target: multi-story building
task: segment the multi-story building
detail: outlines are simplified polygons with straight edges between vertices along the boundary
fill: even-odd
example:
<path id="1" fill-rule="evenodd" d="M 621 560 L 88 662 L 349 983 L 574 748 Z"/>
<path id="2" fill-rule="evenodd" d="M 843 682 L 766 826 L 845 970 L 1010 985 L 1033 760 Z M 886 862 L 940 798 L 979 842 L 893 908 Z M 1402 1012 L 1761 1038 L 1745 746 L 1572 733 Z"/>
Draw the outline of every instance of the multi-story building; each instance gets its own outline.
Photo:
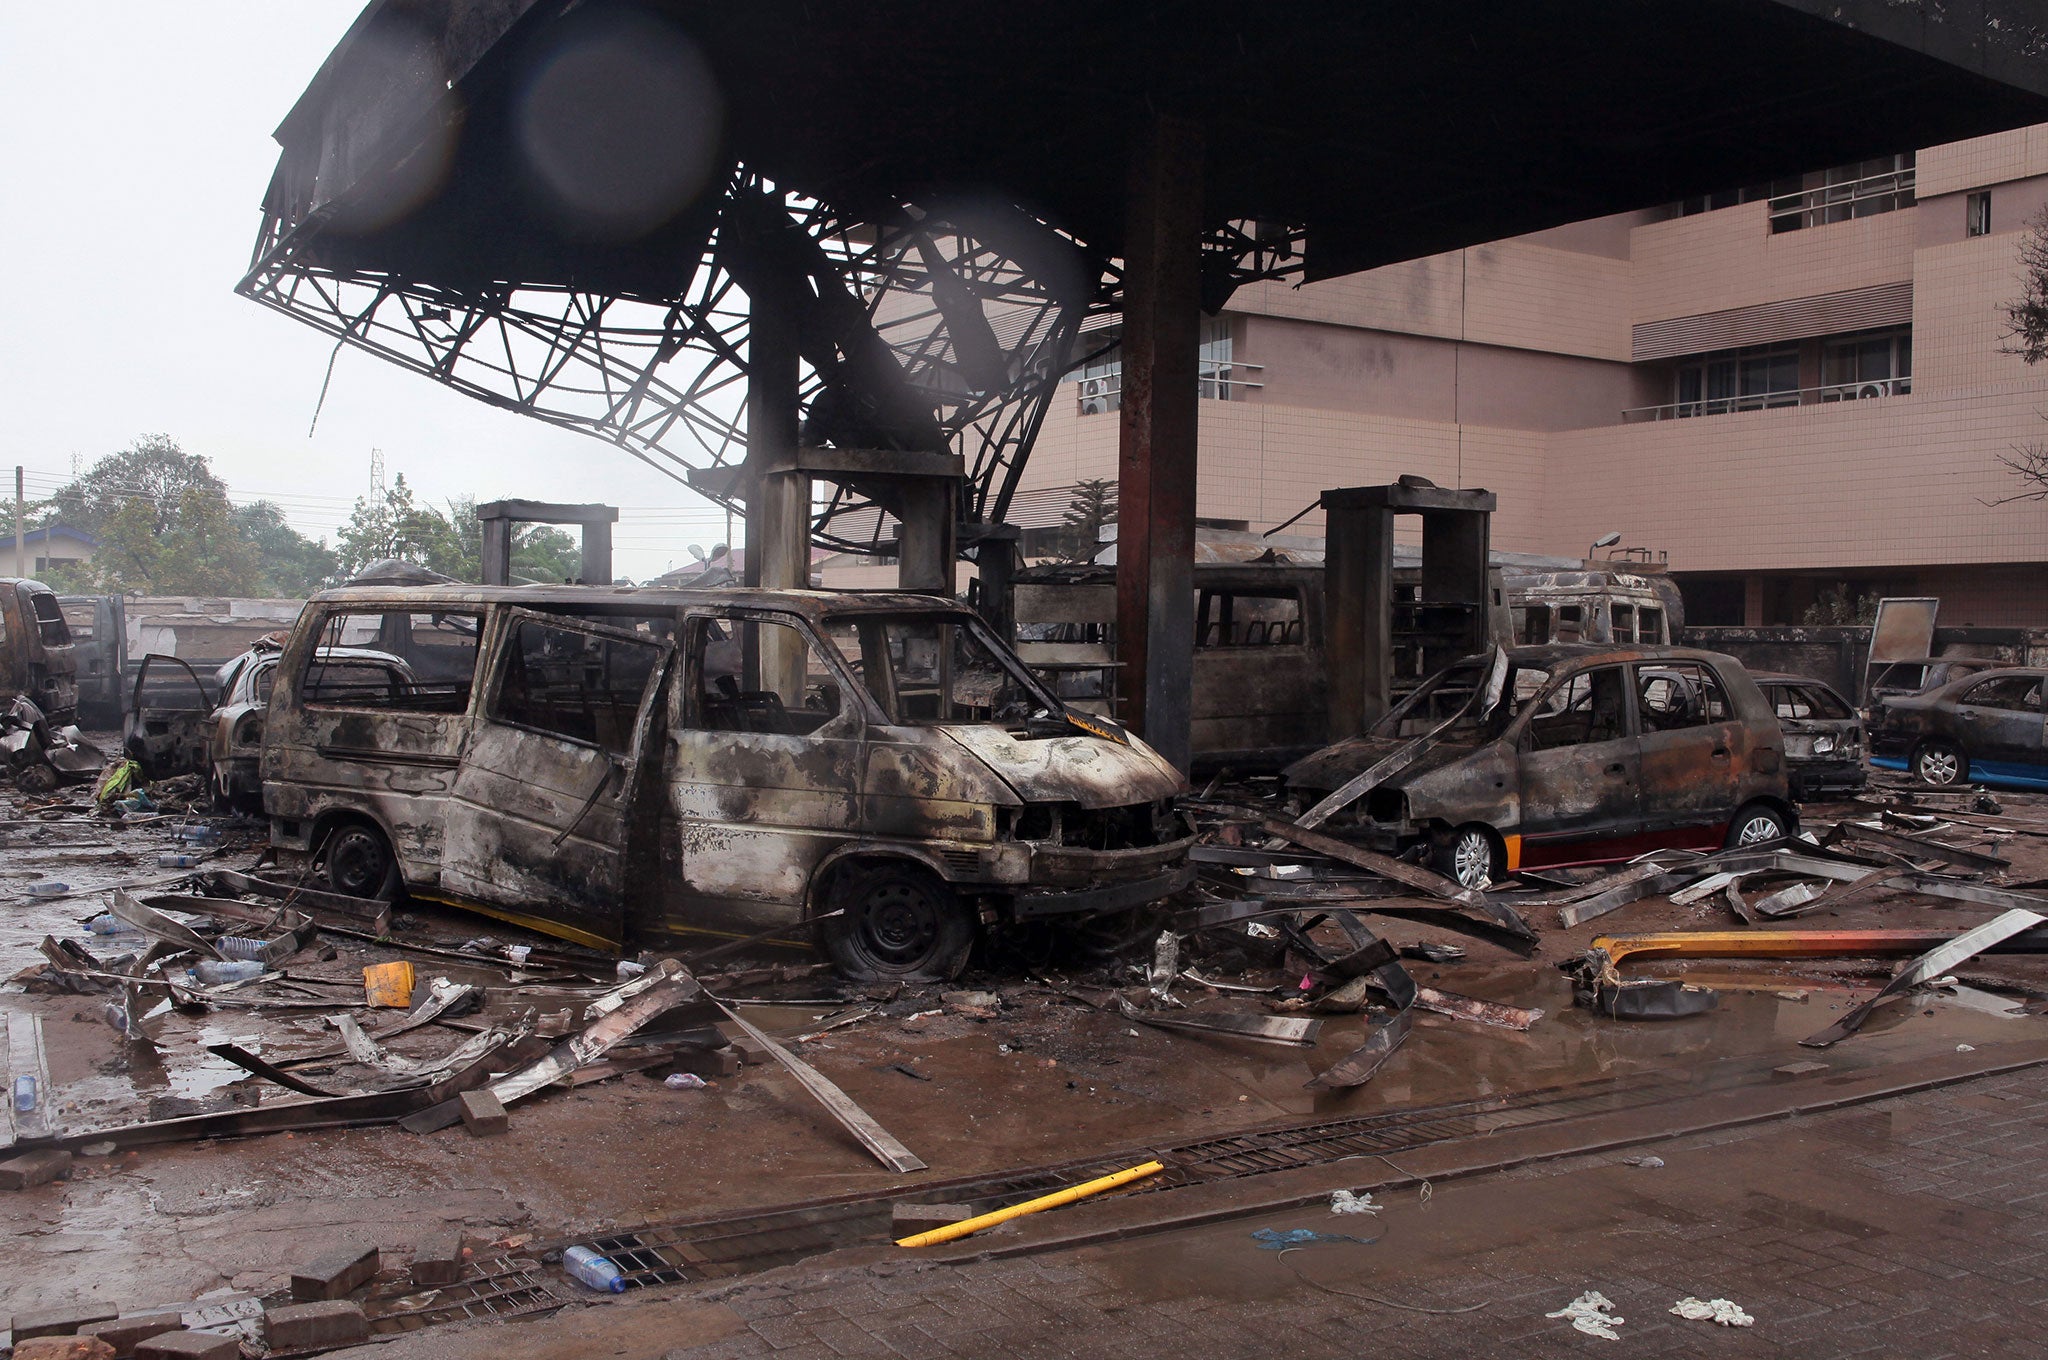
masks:
<path id="1" fill-rule="evenodd" d="M 1944 624 L 2048 625 L 2048 501 L 2011 499 L 2031 489 L 2000 461 L 2048 437 L 2048 372 L 2011 355 L 2002 306 L 2019 295 L 2021 238 L 2048 205 L 2048 125 L 1901 154 L 1643 212 L 1594 220 L 1306 286 L 1243 287 L 1204 332 L 1198 514 L 1237 527 L 1266 528 L 1291 519 L 1328 487 L 1386 482 L 1405 472 L 1500 493 L 1492 540 L 1501 549 L 1574 555 L 1608 532 L 1669 561 L 1697 624 L 1817 622 L 1816 600 L 1883 594 L 1940 595 Z M 1055 523 L 1081 480 L 1116 477 L 1118 373 L 1109 330 L 1048 417 L 1010 518 L 1024 525 Z M 1313 511 L 1291 533 L 1319 532 Z"/>

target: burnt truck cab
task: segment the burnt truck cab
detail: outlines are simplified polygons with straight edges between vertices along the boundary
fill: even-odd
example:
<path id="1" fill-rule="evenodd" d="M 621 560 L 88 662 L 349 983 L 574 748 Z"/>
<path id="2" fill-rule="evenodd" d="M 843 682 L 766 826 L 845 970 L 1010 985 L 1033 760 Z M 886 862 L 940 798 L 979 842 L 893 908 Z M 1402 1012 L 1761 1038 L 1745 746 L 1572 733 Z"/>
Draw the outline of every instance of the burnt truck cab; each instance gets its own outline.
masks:
<path id="1" fill-rule="evenodd" d="M 20 696 L 33 703 L 53 727 L 74 723 L 78 699 L 76 651 L 57 595 L 47 586 L 33 579 L 0 578 L 0 707 Z"/>
<path id="2" fill-rule="evenodd" d="M 982 924 L 1089 916 L 1149 904 L 1186 886 L 1192 829 L 1174 804 L 1185 785 L 1171 765 L 1112 722 L 1065 707 L 965 605 L 924 596 L 807 591 L 432 586 L 332 590 L 308 602 L 279 660 L 261 747 L 263 799 L 275 847 L 310 857 L 331 889 L 363 896 L 410 890 L 600 948 L 697 932 L 737 935 L 807 927 L 841 970 L 857 977 L 956 974 Z M 403 694 L 330 686 L 323 649 L 369 648 L 403 660 L 416 678 Z"/>
<path id="3" fill-rule="evenodd" d="M 1711 849 L 1778 839 L 1794 828 L 1779 722 L 1755 682 L 1733 657 L 1688 649 L 1549 645 L 1502 649 L 1459 662 L 1429 679 L 1366 734 L 1335 745 L 1287 769 L 1288 785 L 1309 800 L 1320 799 L 1414 742 L 1413 758 L 1330 819 L 1329 829 L 1392 854 L 1424 849 L 1441 870 L 1471 888 L 1519 870 L 1613 862 L 1659 848 Z"/>

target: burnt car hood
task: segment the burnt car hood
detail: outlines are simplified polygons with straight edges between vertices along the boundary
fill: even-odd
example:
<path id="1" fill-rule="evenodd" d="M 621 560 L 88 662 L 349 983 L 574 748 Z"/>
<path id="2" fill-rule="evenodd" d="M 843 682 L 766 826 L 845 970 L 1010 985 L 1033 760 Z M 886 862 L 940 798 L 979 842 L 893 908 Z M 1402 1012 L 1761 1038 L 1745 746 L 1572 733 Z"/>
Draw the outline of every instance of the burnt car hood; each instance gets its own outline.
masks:
<path id="1" fill-rule="evenodd" d="M 1289 787 L 1326 792 L 1335 790 L 1387 756 L 1409 744 L 1412 738 L 1377 737 L 1368 734 L 1350 738 L 1322 749 L 1288 766 L 1282 774 Z M 1441 741 L 1386 781 L 1394 787 L 1466 757 L 1476 748 L 1472 743 Z"/>
<path id="2" fill-rule="evenodd" d="M 1138 741 L 1126 743 L 1085 735 L 1019 739 L 1000 728 L 989 726 L 942 727 L 944 736 L 964 748 L 1027 802 L 1072 802 L 1089 809 L 1125 806 L 1174 797 L 1185 790 L 1180 776 L 1169 763 Z"/>

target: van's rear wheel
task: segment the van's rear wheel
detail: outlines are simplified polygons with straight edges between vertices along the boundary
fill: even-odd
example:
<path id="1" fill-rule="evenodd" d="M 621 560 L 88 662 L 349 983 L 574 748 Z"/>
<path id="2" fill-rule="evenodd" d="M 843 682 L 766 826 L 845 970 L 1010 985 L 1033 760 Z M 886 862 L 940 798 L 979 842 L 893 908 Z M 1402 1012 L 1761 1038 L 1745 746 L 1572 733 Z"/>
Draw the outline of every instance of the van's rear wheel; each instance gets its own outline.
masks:
<path id="1" fill-rule="evenodd" d="M 889 864 L 854 872 L 841 879 L 829 895 L 825 906 L 840 913 L 818 923 L 820 945 L 838 971 L 851 980 L 952 979 L 964 969 L 975 935 L 976 919 L 947 885 L 927 870 L 910 864 Z"/>
<path id="2" fill-rule="evenodd" d="M 323 858 L 323 877 L 329 891 L 355 897 L 391 901 L 397 897 L 400 884 L 399 866 L 389 843 L 380 830 L 364 823 L 350 822 L 339 827 L 328 837 Z"/>

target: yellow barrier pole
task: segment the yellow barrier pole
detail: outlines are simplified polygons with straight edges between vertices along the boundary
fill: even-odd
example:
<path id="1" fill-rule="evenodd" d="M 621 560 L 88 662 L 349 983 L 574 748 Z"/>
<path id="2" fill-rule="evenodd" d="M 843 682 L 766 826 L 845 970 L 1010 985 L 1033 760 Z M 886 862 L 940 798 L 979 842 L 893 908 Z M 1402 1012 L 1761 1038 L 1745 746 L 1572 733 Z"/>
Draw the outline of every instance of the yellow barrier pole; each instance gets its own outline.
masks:
<path id="1" fill-rule="evenodd" d="M 1074 1202 L 1158 1173 L 1164 1169 L 1163 1163 L 1155 1160 L 1032 1200 L 898 1240 L 895 1245 L 908 1248 L 940 1244 L 1019 1217 Z"/>

